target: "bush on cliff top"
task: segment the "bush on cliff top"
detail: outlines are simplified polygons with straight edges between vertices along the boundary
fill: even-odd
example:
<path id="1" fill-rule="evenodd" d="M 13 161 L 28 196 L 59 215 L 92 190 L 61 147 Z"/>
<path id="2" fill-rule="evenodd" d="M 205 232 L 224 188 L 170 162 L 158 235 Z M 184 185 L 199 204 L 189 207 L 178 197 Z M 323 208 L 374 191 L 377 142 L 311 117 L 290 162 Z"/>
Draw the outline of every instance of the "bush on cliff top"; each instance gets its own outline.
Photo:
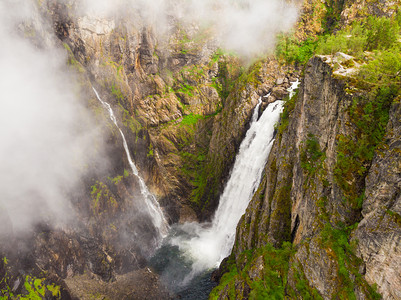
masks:
<path id="1" fill-rule="evenodd" d="M 279 35 L 275 53 L 278 60 L 290 64 L 305 64 L 314 54 L 327 55 L 331 55 L 337 52 L 343 52 L 361 58 L 364 56 L 364 51 L 387 50 L 394 53 L 399 52 L 398 50 L 401 18 L 401 14 L 398 14 L 392 18 L 371 16 L 362 21 L 356 21 L 349 26 L 332 34 L 329 34 L 312 39 L 310 38 L 304 41 L 300 41 L 292 35 Z"/>

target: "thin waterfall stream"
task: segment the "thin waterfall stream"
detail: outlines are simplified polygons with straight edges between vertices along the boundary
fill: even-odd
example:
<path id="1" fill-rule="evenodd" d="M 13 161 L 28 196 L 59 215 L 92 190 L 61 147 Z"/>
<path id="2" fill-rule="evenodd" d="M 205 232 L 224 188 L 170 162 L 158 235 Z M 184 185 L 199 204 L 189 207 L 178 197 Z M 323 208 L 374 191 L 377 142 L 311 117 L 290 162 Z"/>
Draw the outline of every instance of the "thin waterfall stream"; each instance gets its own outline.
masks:
<path id="1" fill-rule="evenodd" d="M 166 236 L 169 230 L 169 226 L 165 218 L 162 210 L 158 202 L 153 194 L 149 190 L 144 180 L 140 175 L 136 166 L 132 159 L 125 137 L 122 131 L 118 125 L 117 121 L 110 104 L 102 100 L 95 88 L 93 88 L 97 98 L 100 101 L 104 108 L 106 108 L 109 113 L 109 117 L 118 129 L 121 135 L 123 142 L 123 146 L 130 166 L 133 174 L 136 176 L 139 182 L 140 190 L 144 200 L 144 203 L 148 211 L 149 216 L 151 219 L 159 235 L 158 237 L 155 237 L 156 241 L 156 245 L 160 244 L 161 239 Z"/>

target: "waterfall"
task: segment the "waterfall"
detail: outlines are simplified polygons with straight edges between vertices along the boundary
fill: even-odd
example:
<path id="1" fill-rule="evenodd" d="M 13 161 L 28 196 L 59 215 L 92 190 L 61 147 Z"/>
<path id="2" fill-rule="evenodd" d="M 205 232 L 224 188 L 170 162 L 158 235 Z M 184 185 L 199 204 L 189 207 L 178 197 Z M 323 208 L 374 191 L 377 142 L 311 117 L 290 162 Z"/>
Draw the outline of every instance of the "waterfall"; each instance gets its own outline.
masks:
<path id="1" fill-rule="evenodd" d="M 96 89 L 92 87 L 95 93 L 97 98 L 102 104 L 104 108 L 106 108 L 109 113 L 109 117 L 118 129 L 121 135 L 123 142 L 123 146 L 130 166 L 133 174 L 137 177 L 138 181 L 139 181 L 140 191 L 143 197 L 145 206 L 154 225 L 160 236 L 158 238 L 159 241 L 167 235 L 169 227 L 162 210 L 159 204 L 154 195 L 150 192 L 143 179 L 140 175 L 136 166 L 133 161 L 130 153 L 128 147 L 125 137 L 122 131 L 118 125 L 116 118 L 110 105 L 106 102 L 101 99 Z"/>
<path id="2" fill-rule="evenodd" d="M 187 223 L 179 226 L 179 234 L 170 238 L 168 242 L 173 245 L 178 246 L 180 250 L 187 254 L 189 260 L 193 261 L 192 266 L 192 270 L 182 282 L 183 285 L 187 284 L 195 275 L 205 270 L 217 267 L 223 259 L 229 255 L 234 243 L 237 223 L 245 211 L 256 190 L 259 186 L 265 164 L 274 141 L 274 131 L 275 127 L 283 108 L 283 101 L 277 101 L 269 105 L 259 118 L 258 112 L 262 101 L 259 98 L 259 103 L 255 108 L 253 114 L 250 127 L 245 137 L 240 146 L 232 171 L 225 188 L 220 198 L 219 204 L 211 223 L 204 224 L 192 223 Z"/>

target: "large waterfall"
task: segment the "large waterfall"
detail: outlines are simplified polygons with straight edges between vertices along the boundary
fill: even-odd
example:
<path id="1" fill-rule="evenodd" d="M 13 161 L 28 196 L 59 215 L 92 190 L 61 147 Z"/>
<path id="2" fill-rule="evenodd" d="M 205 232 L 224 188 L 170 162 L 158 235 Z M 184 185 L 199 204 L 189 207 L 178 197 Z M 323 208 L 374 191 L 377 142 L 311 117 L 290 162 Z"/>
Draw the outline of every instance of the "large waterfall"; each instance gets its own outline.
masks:
<path id="1" fill-rule="evenodd" d="M 220 198 L 219 206 L 211 222 L 205 224 L 191 223 L 175 226 L 175 234 L 170 234 L 165 243 L 178 246 L 188 261 L 191 261 L 191 270 L 182 280 L 181 284 L 185 285 L 196 275 L 206 270 L 217 267 L 222 260 L 229 255 L 234 242 L 237 223 L 244 213 L 260 182 L 263 170 L 273 143 L 275 126 L 283 109 L 283 101 L 277 101 L 269 105 L 259 118 L 259 107 L 263 101 L 259 100 L 259 104 L 255 107 L 250 126 L 243 141 L 240 146 L 233 169 L 223 193 Z"/>
<path id="2" fill-rule="evenodd" d="M 144 180 L 140 175 L 136 166 L 133 161 L 124 135 L 118 124 L 112 109 L 110 105 L 106 102 L 101 99 L 97 91 L 93 88 L 97 98 L 107 110 L 112 121 L 118 129 L 121 135 L 123 142 L 124 149 L 130 166 L 133 174 L 136 176 L 139 182 L 140 190 L 143 197 L 145 206 L 152 221 L 160 237 L 156 237 L 159 243 L 160 239 L 166 236 L 169 227 L 162 210 L 154 195 L 150 192 L 146 185 Z"/>

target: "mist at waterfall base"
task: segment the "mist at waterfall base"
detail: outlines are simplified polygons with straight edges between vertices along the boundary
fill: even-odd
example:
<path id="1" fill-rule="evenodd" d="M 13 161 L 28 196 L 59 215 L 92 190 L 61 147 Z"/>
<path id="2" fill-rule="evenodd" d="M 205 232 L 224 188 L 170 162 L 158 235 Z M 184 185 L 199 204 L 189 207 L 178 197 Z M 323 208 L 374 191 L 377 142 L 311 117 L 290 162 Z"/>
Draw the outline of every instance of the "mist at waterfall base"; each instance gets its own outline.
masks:
<path id="1" fill-rule="evenodd" d="M 98 134 L 89 113 L 77 97 L 73 76 L 67 70 L 65 53 L 51 45 L 51 37 L 42 40 L 39 47 L 30 39 L 26 38 L 25 24 L 29 24 L 29 31 L 35 33 L 36 42 L 44 26 L 34 14 L 35 10 L 29 1 L 0 1 L 0 106 L 0 156 L 1 160 L 0 185 L 0 218 L 2 222 L 0 234 L 23 233 L 30 231 L 34 225 L 43 221 L 50 226 L 55 226 L 74 218 L 70 201 L 70 192 L 77 189 L 84 174 L 88 156 L 93 154 L 89 149 L 93 149 L 92 138 Z"/>
<path id="2" fill-rule="evenodd" d="M 283 101 L 277 101 L 269 105 L 258 119 L 258 113 L 261 100 L 255 108 L 250 127 L 241 145 L 228 181 L 223 193 L 220 198 L 218 209 L 210 223 L 188 223 L 173 226 L 163 244 L 151 261 L 153 266 L 162 276 L 169 286 L 182 293 L 183 299 L 196 299 L 196 297 L 206 297 L 198 294 L 194 297 L 192 287 L 196 287 L 195 293 L 200 293 L 202 289 L 200 285 L 204 285 L 207 294 L 213 285 L 209 277 L 211 271 L 219 265 L 222 260 L 230 254 L 234 242 L 237 223 L 245 212 L 246 208 L 253 196 L 259 185 L 264 167 L 274 140 L 275 125 L 278 121 L 283 108 Z"/>

